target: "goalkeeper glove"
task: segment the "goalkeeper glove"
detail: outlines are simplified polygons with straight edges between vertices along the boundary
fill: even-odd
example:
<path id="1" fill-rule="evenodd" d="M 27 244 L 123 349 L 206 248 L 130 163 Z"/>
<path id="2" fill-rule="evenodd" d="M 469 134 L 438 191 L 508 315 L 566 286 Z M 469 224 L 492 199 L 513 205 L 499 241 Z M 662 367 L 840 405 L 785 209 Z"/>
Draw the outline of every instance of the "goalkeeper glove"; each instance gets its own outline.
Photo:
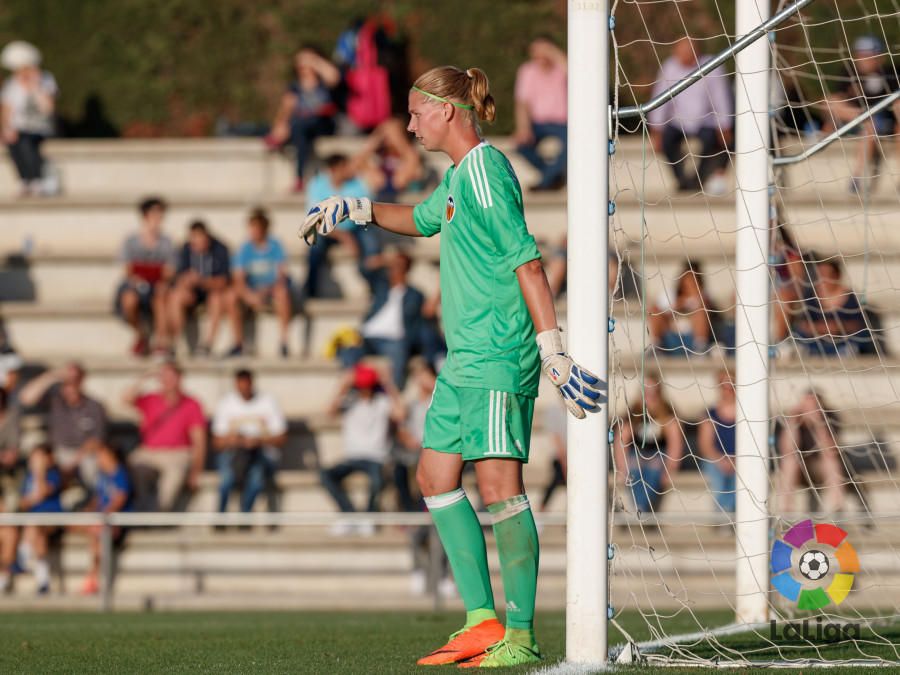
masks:
<path id="1" fill-rule="evenodd" d="M 606 385 L 596 376 L 574 362 L 568 354 L 563 350 L 561 334 L 558 328 L 539 333 L 536 338 L 539 349 L 542 370 L 558 390 L 569 412 L 578 419 L 584 419 L 587 412 L 596 412 L 599 404 L 607 401 L 602 390 Z"/>
<path id="2" fill-rule="evenodd" d="M 313 206 L 309 211 L 297 234 L 310 246 L 314 243 L 318 235 L 326 236 L 332 233 L 340 222 L 349 218 L 358 225 L 365 225 L 372 221 L 372 203 L 370 199 L 364 198 L 345 198 L 333 196 Z"/>

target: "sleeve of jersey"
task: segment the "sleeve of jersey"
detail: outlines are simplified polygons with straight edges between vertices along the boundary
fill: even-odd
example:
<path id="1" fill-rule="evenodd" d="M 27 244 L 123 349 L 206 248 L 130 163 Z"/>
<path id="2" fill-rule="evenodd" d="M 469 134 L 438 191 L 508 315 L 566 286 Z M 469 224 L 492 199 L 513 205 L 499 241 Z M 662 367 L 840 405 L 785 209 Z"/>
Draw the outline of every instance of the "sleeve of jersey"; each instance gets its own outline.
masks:
<path id="1" fill-rule="evenodd" d="M 424 237 L 430 237 L 441 232 L 442 219 L 447 199 L 450 174 L 448 170 L 441 183 L 427 199 L 414 207 L 413 217 L 416 228 Z"/>
<path id="2" fill-rule="evenodd" d="M 482 207 L 486 224 L 498 255 L 507 269 L 513 271 L 523 264 L 541 258 L 534 238 L 528 231 L 524 216 L 522 194 L 518 182 L 508 169 L 488 164 L 474 166 L 472 184 L 477 203 Z"/>

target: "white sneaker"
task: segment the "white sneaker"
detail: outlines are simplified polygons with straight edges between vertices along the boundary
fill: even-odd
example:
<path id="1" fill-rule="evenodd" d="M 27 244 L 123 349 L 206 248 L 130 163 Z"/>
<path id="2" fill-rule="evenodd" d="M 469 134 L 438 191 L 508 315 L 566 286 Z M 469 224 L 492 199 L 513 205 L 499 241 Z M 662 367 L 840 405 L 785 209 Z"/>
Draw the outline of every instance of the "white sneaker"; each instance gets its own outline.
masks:
<path id="1" fill-rule="evenodd" d="M 412 595 L 421 596 L 425 594 L 427 589 L 427 576 L 424 570 L 417 569 L 412 571 L 410 578 L 410 591 Z"/>
<path id="2" fill-rule="evenodd" d="M 353 524 L 345 521 L 337 521 L 329 529 L 329 535 L 333 537 L 344 537 L 352 535 L 355 530 Z"/>
<path id="3" fill-rule="evenodd" d="M 729 187 L 728 182 L 722 174 L 715 174 L 706 181 L 703 187 L 705 193 L 711 196 L 724 196 L 728 191 Z"/>

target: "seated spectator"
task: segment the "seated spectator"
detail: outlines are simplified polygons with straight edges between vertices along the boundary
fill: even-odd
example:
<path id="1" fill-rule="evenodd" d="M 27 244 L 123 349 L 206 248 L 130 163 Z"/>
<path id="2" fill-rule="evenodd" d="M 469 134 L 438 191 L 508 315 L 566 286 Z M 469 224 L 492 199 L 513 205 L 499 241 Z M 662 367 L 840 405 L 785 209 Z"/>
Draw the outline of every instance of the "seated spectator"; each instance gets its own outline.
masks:
<path id="1" fill-rule="evenodd" d="M 567 55 L 548 36 L 542 36 L 532 41 L 529 47 L 529 60 L 518 68 L 515 85 L 515 123 L 514 138 L 519 153 L 540 172 L 540 181 L 530 188 L 534 192 L 560 189 L 565 185 L 567 164 Z M 560 151 L 552 160 L 546 161 L 538 151 L 538 144 L 546 138 L 555 138 L 561 145 Z"/>
<path id="2" fill-rule="evenodd" d="M 94 449 L 106 439 L 108 424 L 105 408 L 100 402 L 88 396 L 84 390 L 85 371 L 82 365 L 76 362 L 70 362 L 61 368 L 47 371 L 29 382 L 21 389 L 19 403 L 27 408 L 44 403 L 48 410 L 48 432 L 55 463 L 61 472 L 65 483 L 77 478 L 89 491 L 93 489 L 97 476 Z"/>
<path id="3" fill-rule="evenodd" d="M 58 87 L 53 75 L 40 68 L 41 56 L 40 51 L 28 42 L 15 41 L 6 45 L 0 56 L 4 68 L 12 72 L 12 76 L 5 81 L 0 92 L 0 132 L 21 180 L 21 195 L 26 196 L 33 195 L 50 196 L 58 194 L 60 190 L 59 179 L 47 171 L 47 164 L 41 152 L 41 145 L 46 138 L 54 133 L 54 117 Z"/>
<path id="4" fill-rule="evenodd" d="M 428 171 L 417 148 L 411 140 L 404 123 L 400 119 L 392 118 L 381 123 L 371 133 L 363 150 L 360 154 L 359 160 L 365 163 L 371 156 L 375 161 L 372 181 L 376 190 L 376 200 L 383 202 L 396 202 L 402 193 L 423 190 L 434 173 Z"/>
<path id="5" fill-rule="evenodd" d="M 708 352 L 713 335 L 712 324 L 715 307 L 705 291 L 704 276 L 699 262 L 687 260 L 682 271 L 677 278 L 674 289 L 665 289 L 650 310 L 648 318 L 648 327 L 654 346 L 672 355 L 693 353 L 700 354 Z"/>
<path id="6" fill-rule="evenodd" d="M 125 404 L 135 409 L 140 415 L 140 445 L 128 456 L 128 463 L 133 472 L 136 504 L 145 509 L 155 501 L 160 511 L 172 511 L 184 488 L 194 492 L 204 466 L 207 447 L 206 421 L 200 403 L 182 391 L 182 371 L 175 362 L 166 362 L 156 371 L 149 371 L 125 392 L 123 399 Z M 142 393 L 145 383 L 152 377 L 158 378 L 160 391 L 152 393 Z"/>
<path id="7" fill-rule="evenodd" d="M 408 285 L 408 275 L 413 261 L 406 252 L 398 251 L 385 255 L 386 283 L 379 284 L 360 330 L 363 340 L 362 345 L 342 350 L 338 355 L 344 367 L 351 367 L 368 355 L 380 355 L 390 359 L 393 384 L 401 390 L 405 385 L 406 369 L 412 347 L 420 334 L 424 297 L 420 291 Z"/>
<path id="8" fill-rule="evenodd" d="M 855 292 L 842 282 L 842 266 L 837 256 L 818 261 L 815 265 L 815 281 L 812 289 L 813 293 L 803 300 L 803 315 L 794 321 L 794 334 L 810 354 L 826 356 L 858 354 L 862 349 L 870 350 L 872 343 L 872 335 L 867 325 L 865 312 Z"/>
<path id="9" fill-rule="evenodd" d="M 205 222 L 196 220 L 189 227 L 189 236 L 179 255 L 174 287 L 169 297 L 169 330 L 173 344 L 183 333 L 188 313 L 205 304 L 208 315 L 207 334 L 196 351 L 199 355 L 208 356 L 211 352 L 225 308 L 230 280 L 230 259 L 227 247 L 210 234 Z"/>
<path id="10" fill-rule="evenodd" d="M 436 381 L 436 374 L 431 365 L 426 362 L 420 362 L 415 371 L 415 396 L 406 406 L 406 417 L 397 429 L 394 459 L 394 483 L 397 489 L 400 509 L 404 511 L 420 511 L 420 497 L 414 497 L 410 488 L 412 478 L 415 474 L 422 448 L 422 442 L 424 435 L 425 416 L 433 395 Z"/>
<path id="11" fill-rule="evenodd" d="M 643 390 L 638 399 L 630 406 L 626 419 L 617 421 L 618 431 L 615 435 L 614 448 L 614 459 L 618 482 L 621 486 L 629 488 L 636 511 L 641 515 L 658 511 L 662 497 L 671 486 L 673 476 L 679 470 L 684 451 L 684 439 L 680 423 L 664 393 L 659 375 L 648 373 L 643 380 Z"/>
<path id="12" fill-rule="evenodd" d="M 802 253 L 781 216 L 778 212 L 772 230 L 772 244 L 771 263 L 773 270 L 774 291 L 777 302 L 772 310 L 772 343 L 777 344 L 788 338 L 793 323 L 802 311 L 804 298 L 809 298 L 815 273 L 806 262 Z"/>
<path id="13" fill-rule="evenodd" d="M 718 67 L 695 84 L 647 114 L 651 139 L 655 152 L 663 152 L 676 177 L 679 190 L 690 191 L 701 189 L 712 195 L 722 195 L 729 189 L 723 173 L 728 162 L 726 153 L 732 142 L 733 132 L 733 92 L 723 67 Z M 684 37 L 674 45 L 672 55 L 662 65 L 652 92 L 654 98 L 711 59 L 710 55 L 698 55 L 691 37 Z M 697 138 L 701 145 L 699 166 L 690 152 L 686 153 L 683 148 L 685 140 Z M 691 166 L 687 169 L 683 166 L 687 163 Z"/>
<path id="14" fill-rule="evenodd" d="M 858 117 L 862 112 L 871 108 L 896 91 L 900 85 L 894 67 L 889 58 L 889 52 L 880 38 L 870 35 L 858 37 L 853 43 L 852 61 L 846 64 L 845 84 L 840 90 L 829 95 L 825 106 L 827 115 L 832 116 L 835 122 L 834 126 L 840 126 Z M 900 110 L 900 103 L 895 102 L 892 107 L 881 111 L 862 124 L 863 142 L 858 145 L 856 165 L 849 187 L 851 193 L 862 192 L 872 168 L 876 173 L 882 157 L 881 138 L 894 135 Z"/>
<path id="15" fill-rule="evenodd" d="M 355 512 L 354 506 L 343 486 L 343 480 L 355 473 L 364 473 L 369 479 L 367 511 L 374 512 L 378 510 L 378 498 L 382 488 L 384 467 L 390 453 L 391 441 L 390 422 L 401 423 L 405 413 L 399 393 L 388 378 L 381 378 L 373 368 L 361 364 L 346 372 L 338 394 L 329 408 L 329 415 L 341 415 L 343 461 L 320 472 L 322 486 L 328 491 L 342 512 Z M 339 536 L 350 534 L 355 530 L 362 534 L 373 534 L 375 529 L 370 524 L 357 529 L 346 523 L 337 523 L 332 530 L 332 535 Z"/>
<path id="16" fill-rule="evenodd" d="M 267 213 L 262 209 L 256 209 L 249 216 L 249 239 L 238 250 L 233 263 L 233 284 L 227 295 L 227 301 L 235 342 L 228 356 L 239 356 L 243 354 L 243 309 L 247 308 L 257 312 L 272 308 L 278 318 L 280 335 L 280 355 L 285 358 L 289 355 L 288 333 L 292 312 L 290 281 L 287 265 L 287 257 L 280 241 L 269 233 L 270 223 Z"/>
<path id="17" fill-rule="evenodd" d="M 60 498 L 62 487 L 62 476 L 54 461 L 50 447 L 46 445 L 37 445 L 29 454 L 26 473 L 18 506 L 19 511 L 25 513 L 63 513 L 63 508 Z M 51 526 L 30 525 L 23 528 L 22 537 L 29 547 L 33 562 L 33 571 L 40 596 L 48 594 L 50 589 L 50 568 L 48 560 L 48 538 L 59 529 Z"/>
<path id="18" fill-rule="evenodd" d="M 218 404 L 212 422 L 213 445 L 220 478 L 219 499 L 219 511 L 225 513 L 231 492 L 237 487 L 241 487 L 240 510 L 246 513 L 252 511 L 256 498 L 266 488 L 271 493 L 274 489 L 275 476 L 281 452 L 287 437 L 287 424 L 277 400 L 268 394 L 257 392 L 254 387 L 253 374 L 248 370 L 239 370 L 235 375 L 235 390 L 227 394 Z M 274 510 L 270 499 L 270 511 Z"/>
<path id="19" fill-rule="evenodd" d="M 714 407 L 707 410 L 707 417 L 700 423 L 698 431 L 698 443 L 701 460 L 700 467 L 706 478 L 709 489 L 717 505 L 723 512 L 731 514 L 735 512 L 736 500 L 735 459 L 736 449 L 736 402 L 734 386 L 730 376 L 724 369 L 719 372 L 717 379 L 719 397 Z"/>
<path id="20" fill-rule="evenodd" d="M 166 294 L 174 273 L 174 247 L 170 238 L 162 232 L 162 223 L 167 207 L 164 201 L 154 196 L 142 201 L 139 206 L 141 217 L 140 229 L 126 238 L 119 257 L 125 268 L 125 278 L 118 288 L 115 300 L 115 310 L 135 331 L 136 339 L 131 352 L 139 357 L 149 354 L 151 344 L 144 324 L 149 318 L 152 327 L 154 348 L 164 351 L 170 347 L 166 321 Z"/>
<path id="21" fill-rule="evenodd" d="M 820 395 L 810 388 L 784 419 L 778 438 L 779 462 L 777 476 L 777 484 L 779 495 L 779 514 L 795 513 L 794 492 L 809 482 L 826 513 L 837 513 L 843 509 L 845 496 L 844 482 L 847 476 L 841 459 L 838 441 L 840 422 L 838 414 L 823 403 Z M 825 493 L 818 498 L 818 489 Z"/>
<path id="22" fill-rule="evenodd" d="M 321 272 L 326 263 L 328 249 L 335 244 L 340 244 L 350 251 L 358 261 L 360 272 L 371 287 L 378 254 L 382 249 L 378 228 L 365 228 L 356 226 L 352 221 L 346 220 L 341 222 L 333 233 L 326 237 L 318 237 L 309 252 L 307 279 L 303 291 L 304 298 L 318 298 Z M 310 182 L 307 191 L 307 204 L 315 204 L 333 195 L 342 195 L 346 197 L 371 198 L 372 192 L 368 181 L 360 175 L 361 160 L 359 156 L 350 159 L 346 155 L 334 154 L 325 159 L 325 170 L 319 172 Z"/>
<path id="23" fill-rule="evenodd" d="M 302 192 L 306 168 L 314 149 L 314 142 L 318 137 L 332 135 L 335 130 L 335 117 L 337 110 L 331 91 L 340 83 L 340 70 L 313 47 L 307 46 L 300 49 L 294 57 L 296 79 L 288 85 L 288 89 L 282 96 L 270 133 L 265 140 L 270 147 L 280 147 L 286 143 L 293 145 L 296 152 L 296 179 L 295 192 Z"/>
<path id="24" fill-rule="evenodd" d="M 95 492 L 91 501 L 84 509 L 88 512 L 111 513 L 129 512 L 133 510 L 132 503 L 133 494 L 131 482 L 123 457 L 120 451 L 106 443 L 102 443 L 97 446 L 96 455 L 98 470 L 98 478 Z M 91 565 L 82 585 L 81 592 L 86 595 L 97 594 L 100 589 L 99 581 L 102 551 L 102 526 L 72 526 L 70 530 L 84 533 L 89 537 L 91 553 Z M 125 528 L 118 526 L 112 528 L 113 545 L 120 545 L 125 535 Z"/>
<path id="25" fill-rule="evenodd" d="M 546 511 L 550 501 L 557 488 L 566 486 L 567 462 L 567 413 L 565 407 L 556 400 L 546 411 L 544 415 L 544 427 L 551 440 L 553 454 L 551 479 L 545 489 L 539 508 L 541 512 Z"/>

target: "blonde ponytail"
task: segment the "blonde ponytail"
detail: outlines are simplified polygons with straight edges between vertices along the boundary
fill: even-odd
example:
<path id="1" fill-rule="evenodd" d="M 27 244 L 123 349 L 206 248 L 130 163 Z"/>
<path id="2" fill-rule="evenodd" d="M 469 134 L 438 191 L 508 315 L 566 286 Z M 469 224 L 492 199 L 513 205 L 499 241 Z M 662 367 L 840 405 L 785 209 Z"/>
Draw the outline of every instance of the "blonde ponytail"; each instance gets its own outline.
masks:
<path id="1" fill-rule="evenodd" d="M 474 106 L 474 110 L 479 120 L 490 122 L 494 121 L 496 117 L 496 108 L 494 99 L 489 90 L 489 82 L 487 76 L 483 70 L 474 67 L 466 70 L 466 74 L 470 79 L 470 85 L 468 95 L 470 103 Z"/>

